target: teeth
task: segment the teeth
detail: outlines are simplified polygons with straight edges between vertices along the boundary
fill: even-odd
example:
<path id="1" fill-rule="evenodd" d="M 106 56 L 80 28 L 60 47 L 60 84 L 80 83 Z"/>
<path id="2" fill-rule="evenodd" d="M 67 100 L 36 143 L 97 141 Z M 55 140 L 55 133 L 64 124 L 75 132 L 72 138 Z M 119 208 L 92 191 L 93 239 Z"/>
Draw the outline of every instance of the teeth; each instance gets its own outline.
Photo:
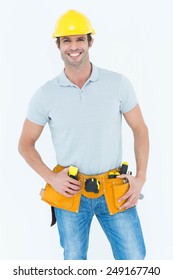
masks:
<path id="1" fill-rule="evenodd" d="M 76 57 L 80 55 L 80 53 L 73 53 L 69 54 L 69 56 Z"/>

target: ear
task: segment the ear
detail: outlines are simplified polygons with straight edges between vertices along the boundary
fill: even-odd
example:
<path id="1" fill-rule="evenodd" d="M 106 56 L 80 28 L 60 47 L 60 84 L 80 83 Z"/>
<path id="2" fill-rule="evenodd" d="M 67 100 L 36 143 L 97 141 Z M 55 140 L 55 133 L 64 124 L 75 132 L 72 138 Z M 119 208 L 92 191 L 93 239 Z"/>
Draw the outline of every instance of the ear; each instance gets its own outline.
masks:
<path id="1" fill-rule="evenodd" d="M 60 47 L 58 43 L 56 41 L 55 43 L 57 48 L 60 49 Z"/>
<path id="2" fill-rule="evenodd" d="M 92 40 L 90 42 L 89 47 L 92 47 L 94 40 L 94 38 L 92 38 Z"/>
<path id="3" fill-rule="evenodd" d="M 56 38 L 56 39 L 55 43 L 58 49 L 60 49 L 60 38 Z"/>

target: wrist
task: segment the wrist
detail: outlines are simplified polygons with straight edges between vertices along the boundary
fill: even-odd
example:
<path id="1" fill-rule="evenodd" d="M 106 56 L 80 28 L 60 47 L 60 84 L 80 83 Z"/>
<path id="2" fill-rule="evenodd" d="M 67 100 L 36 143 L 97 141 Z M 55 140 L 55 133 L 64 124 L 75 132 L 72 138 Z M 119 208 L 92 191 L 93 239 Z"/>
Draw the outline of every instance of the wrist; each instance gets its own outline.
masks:
<path id="1" fill-rule="evenodd" d="M 51 185 L 53 185 L 54 181 L 55 181 L 56 173 L 51 170 L 46 174 L 46 175 L 44 179 L 45 179 L 45 181 Z"/>
<path id="2" fill-rule="evenodd" d="M 138 172 L 137 171 L 136 178 L 140 179 L 144 184 L 146 180 L 146 174 L 145 174 Z"/>

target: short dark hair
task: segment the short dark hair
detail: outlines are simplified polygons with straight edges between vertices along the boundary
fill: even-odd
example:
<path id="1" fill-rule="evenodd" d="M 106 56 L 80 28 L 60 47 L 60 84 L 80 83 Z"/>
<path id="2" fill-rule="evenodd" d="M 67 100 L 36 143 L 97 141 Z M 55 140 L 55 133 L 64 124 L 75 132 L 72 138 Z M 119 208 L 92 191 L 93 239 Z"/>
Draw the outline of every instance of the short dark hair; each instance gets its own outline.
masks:
<path id="1" fill-rule="evenodd" d="M 91 40 L 92 42 L 92 37 L 90 32 L 89 34 L 87 34 L 88 45 L 90 46 Z M 60 46 L 60 37 L 56 37 L 56 43 L 58 46 L 59 48 Z"/>

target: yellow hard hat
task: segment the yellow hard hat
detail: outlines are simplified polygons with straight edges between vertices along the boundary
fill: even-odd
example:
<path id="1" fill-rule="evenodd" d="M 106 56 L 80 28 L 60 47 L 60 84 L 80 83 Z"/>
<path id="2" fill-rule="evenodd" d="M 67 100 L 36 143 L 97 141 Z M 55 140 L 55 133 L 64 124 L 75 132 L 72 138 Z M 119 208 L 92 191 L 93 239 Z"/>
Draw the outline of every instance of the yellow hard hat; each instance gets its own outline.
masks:
<path id="1" fill-rule="evenodd" d="M 88 34 L 90 33 L 93 35 L 95 34 L 95 30 L 93 29 L 91 24 L 88 18 L 82 13 L 75 10 L 69 10 L 58 19 L 55 26 L 55 29 L 52 35 L 53 38 L 64 36 Z"/>

